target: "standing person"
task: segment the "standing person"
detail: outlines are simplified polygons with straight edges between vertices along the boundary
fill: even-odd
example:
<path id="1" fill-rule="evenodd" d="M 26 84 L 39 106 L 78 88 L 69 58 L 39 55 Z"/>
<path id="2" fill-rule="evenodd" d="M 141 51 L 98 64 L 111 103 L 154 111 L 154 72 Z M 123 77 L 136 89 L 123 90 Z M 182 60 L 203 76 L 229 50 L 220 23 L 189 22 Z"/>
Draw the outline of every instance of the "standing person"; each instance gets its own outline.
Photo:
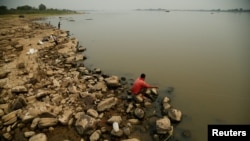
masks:
<path id="1" fill-rule="evenodd" d="M 59 21 L 58 23 L 58 29 L 60 29 L 60 27 L 61 23 Z"/>
<path id="2" fill-rule="evenodd" d="M 142 95 L 143 97 L 144 95 L 144 94 L 146 90 L 146 89 L 151 88 L 159 88 L 156 86 L 152 86 L 145 81 L 146 75 L 143 73 L 141 73 L 140 77 L 135 80 L 132 86 L 131 91 L 133 95 L 137 95 L 141 93 Z"/>

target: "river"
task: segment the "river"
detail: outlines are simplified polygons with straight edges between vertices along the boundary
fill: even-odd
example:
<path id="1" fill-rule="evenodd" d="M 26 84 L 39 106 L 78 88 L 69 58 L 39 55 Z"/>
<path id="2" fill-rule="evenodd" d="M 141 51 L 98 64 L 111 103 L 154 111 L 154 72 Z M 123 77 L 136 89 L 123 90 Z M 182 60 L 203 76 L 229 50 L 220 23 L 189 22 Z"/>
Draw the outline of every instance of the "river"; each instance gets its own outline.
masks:
<path id="1" fill-rule="evenodd" d="M 143 71 L 147 76 L 146 81 L 151 84 L 159 86 L 160 95 L 165 96 L 167 87 L 174 87 L 173 93 L 169 95 L 173 107 L 182 111 L 183 115 L 183 119 L 176 127 L 175 139 L 194 141 L 207 141 L 207 125 L 212 124 L 250 124 L 250 115 L 249 111 L 250 107 L 250 44 L 250 13 L 239 13 L 221 12 L 217 13 L 203 12 L 172 11 L 168 12 L 158 11 L 87 11 L 87 14 L 71 15 L 66 15 L 61 18 L 57 16 L 48 18 L 46 21 L 56 26 L 59 21 L 61 22 L 61 29 L 70 31 L 71 35 L 77 38 L 83 46 L 88 49 L 85 53 L 88 58 L 85 62 L 87 66 L 94 68 L 101 68 L 104 73 L 126 77 L 128 79 L 134 79 L 139 76 Z M 191 133 L 189 138 L 183 138 L 182 133 L 187 131 Z"/>

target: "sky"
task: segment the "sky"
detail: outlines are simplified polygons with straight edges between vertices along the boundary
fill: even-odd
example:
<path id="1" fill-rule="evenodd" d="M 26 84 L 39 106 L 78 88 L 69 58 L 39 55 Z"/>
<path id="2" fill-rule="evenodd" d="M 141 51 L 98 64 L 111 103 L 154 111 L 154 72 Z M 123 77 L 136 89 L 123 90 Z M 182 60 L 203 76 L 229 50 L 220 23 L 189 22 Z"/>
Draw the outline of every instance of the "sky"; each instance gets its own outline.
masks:
<path id="1" fill-rule="evenodd" d="M 213 9 L 232 9 L 237 8 L 250 9 L 250 0 L 0 0 L 0 5 L 8 6 L 7 7 L 8 9 L 12 8 L 16 8 L 18 6 L 28 5 L 33 7 L 37 7 L 37 9 L 40 4 L 43 4 L 48 8 L 66 9 L 73 10 L 123 10 L 142 9 L 155 8 L 170 9 L 168 10 L 175 9 L 208 9 L 206 10 Z"/>

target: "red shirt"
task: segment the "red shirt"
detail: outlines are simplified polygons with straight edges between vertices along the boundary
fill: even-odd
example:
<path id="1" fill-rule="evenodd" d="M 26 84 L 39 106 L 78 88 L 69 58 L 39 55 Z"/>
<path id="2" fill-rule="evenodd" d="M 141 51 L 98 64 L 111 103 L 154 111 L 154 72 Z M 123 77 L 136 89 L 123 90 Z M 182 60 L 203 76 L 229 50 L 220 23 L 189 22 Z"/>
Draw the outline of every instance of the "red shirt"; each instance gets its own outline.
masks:
<path id="1" fill-rule="evenodd" d="M 134 94 L 138 94 L 141 90 L 141 89 L 145 88 L 149 88 L 151 86 L 145 82 L 144 79 L 140 78 L 137 78 L 134 83 L 131 89 L 132 93 Z"/>

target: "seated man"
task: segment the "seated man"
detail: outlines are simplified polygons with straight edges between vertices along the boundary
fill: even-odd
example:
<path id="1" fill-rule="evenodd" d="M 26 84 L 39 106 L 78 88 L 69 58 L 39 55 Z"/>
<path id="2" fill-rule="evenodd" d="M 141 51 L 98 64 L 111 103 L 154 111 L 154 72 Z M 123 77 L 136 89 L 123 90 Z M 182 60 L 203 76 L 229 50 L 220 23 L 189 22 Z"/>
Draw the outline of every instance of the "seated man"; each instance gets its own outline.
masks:
<path id="1" fill-rule="evenodd" d="M 136 96 L 137 95 L 142 94 L 142 98 L 144 98 L 144 94 L 148 88 L 159 88 L 156 86 L 152 86 L 149 84 L 145 82 L 146 75 L 143 73 L 142 73 L 139 78 L 138 78 L 135 80 L 131 89 L 132 94 Z"/>

